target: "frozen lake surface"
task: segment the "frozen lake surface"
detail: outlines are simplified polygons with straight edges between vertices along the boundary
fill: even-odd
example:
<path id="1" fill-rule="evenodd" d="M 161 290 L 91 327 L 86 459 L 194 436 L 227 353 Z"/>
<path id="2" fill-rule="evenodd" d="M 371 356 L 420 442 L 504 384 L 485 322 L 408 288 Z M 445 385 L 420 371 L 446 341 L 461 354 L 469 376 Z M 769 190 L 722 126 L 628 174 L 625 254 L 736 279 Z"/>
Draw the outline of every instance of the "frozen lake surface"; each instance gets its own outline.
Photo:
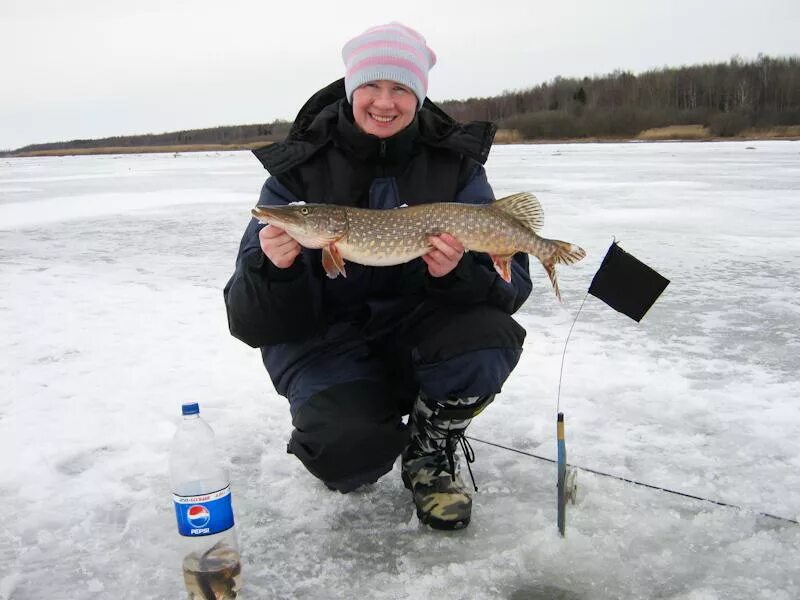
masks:
<path id="1" fill-rule="evenodd" d="M 800 526 L 759 513 L 800 520 L 800 142 L 505 145 L 493 150 L 487 169 L 497 197 L 526 189 L 538 195 L 546 212 L 544 235 L 576 242 L 588 250 L 587 260 L 559 271 L 565 305 L 557 304 L 541 266 L 532 261 L 534 293 L 517 316 L 529 332 L 521 362 L 497 400 L 470 428 L 469 435 L 546 457 L 555 457 L 555 406 L 562 347 L 573 318 L 612 238 L 673 282 L 639 325 L 589 296 L 571 337 L 561 393 L 570 463 L 742 507 L 736 510 L 581 472 L 578 503 L 567 514 L 567 538 L 559 538 L 555 522 L 555 465 L 476 442 L 474 521 L 465 531 L 443 534 L 419 526 L 398 468 L 370 488 L 348 495 L 331 493 L 284 450 L 291 427 L 286 401 L 274 393 L 256 352 L 228 335 L 221 290 L 233 269 L 238 243 L 266 173 L 249 153 L 0 159 L 0 500 L 6 512 L 0 526 L 0 600 L 58 598 L 182 598 L 183 592 L 166 458 L 182 401 L 199 401 L 230 467 L 244 562 L 242 598 L 499 599 L 795 599 L 800 597 Z"/>

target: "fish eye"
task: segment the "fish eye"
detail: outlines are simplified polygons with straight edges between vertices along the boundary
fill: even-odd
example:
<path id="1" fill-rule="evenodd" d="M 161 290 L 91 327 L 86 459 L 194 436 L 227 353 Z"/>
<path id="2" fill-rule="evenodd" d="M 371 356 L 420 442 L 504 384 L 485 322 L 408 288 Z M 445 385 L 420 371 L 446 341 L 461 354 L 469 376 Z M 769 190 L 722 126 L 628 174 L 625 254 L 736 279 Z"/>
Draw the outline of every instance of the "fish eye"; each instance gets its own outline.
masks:
<path id="1" fill-rule="evenodd" d="M 307 208 L 301 208 L 300 211 L 301 214 L 304 215 L 304 216 L 309 214 L 309 209 Z"/>

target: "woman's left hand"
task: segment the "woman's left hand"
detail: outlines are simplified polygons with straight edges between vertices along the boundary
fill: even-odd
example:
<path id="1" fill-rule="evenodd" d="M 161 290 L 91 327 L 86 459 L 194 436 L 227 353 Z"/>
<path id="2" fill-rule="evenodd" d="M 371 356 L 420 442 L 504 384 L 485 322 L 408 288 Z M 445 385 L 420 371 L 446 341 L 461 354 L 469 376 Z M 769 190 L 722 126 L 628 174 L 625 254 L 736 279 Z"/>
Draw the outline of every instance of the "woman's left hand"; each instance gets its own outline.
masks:
<path id="1" fill-rule="evenodd" d="M 428 253 L 422 256 L 422 258 L 428 266 L 428 270 L 431 276 L 436 277 L 443 277 L 455 269 L 462 257 L 465 251 L 464 247 L 457 239 L 450 235 L 445 233 L 438 236 L 431 236 L 429 240 L 433 247 Z"/>

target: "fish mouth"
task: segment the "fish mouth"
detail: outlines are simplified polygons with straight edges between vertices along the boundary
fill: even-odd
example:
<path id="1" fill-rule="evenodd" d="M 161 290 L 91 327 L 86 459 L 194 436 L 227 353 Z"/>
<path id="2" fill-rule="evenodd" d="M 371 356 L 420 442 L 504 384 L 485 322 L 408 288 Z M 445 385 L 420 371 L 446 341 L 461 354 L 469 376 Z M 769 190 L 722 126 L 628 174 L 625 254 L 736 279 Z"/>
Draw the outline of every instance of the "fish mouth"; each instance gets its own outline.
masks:
<path id="1" fill-rule="evenodd" d="M 251 210 L 251 215 L 261 223 L 266 224 L 272 224 L 284 228 L 288 226 L 297 225 L 301 224 L 301 218 L 294 210 L 289 210 L 285 207 L 265 206 L 258 205 Z"/>

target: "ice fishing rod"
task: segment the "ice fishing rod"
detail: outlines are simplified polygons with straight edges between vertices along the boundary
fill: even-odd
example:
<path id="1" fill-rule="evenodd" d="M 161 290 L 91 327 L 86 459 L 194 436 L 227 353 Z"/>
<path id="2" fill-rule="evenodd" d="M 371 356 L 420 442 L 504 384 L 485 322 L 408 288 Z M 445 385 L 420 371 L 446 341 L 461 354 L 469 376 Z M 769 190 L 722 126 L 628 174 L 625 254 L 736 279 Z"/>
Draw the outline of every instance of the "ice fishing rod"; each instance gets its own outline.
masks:
<path id="1" fill-rule="evenodd" d="M 621 481 L 654 490 L 686 498 L 705 502 L 727 508 L 748 512 L 752 512 L 757 516 L 781 521 L 800 526 L 800 521 L 770 513 L 758 511 L 754 512 L 741 506 L 709 498 L 654 485 L 590 468 L 567 463 L 568 467 L 596 475 Z M 499 448 L 551 463 L 558 464 L 558 460 L 538 455 L 518 449 L 493 442 L 476 438 L 471 436 L 465 436 L 470 440 Z"/>
<path id="2" fill-rule="evenodd" d="M 575 325 L 590 292 L 587 291 L 576 314 L 566 337 L 561 362 L 557 394 L 556 418 L 557 468 L 557 524 L 560 535 L 565 538 L 566 526 L 566 506 L 568 502 L 575 504 L 577 492 L 577 471 L 567 463 L 564 414 L 560 409 L 561 384 L 568 343 Z"/>

